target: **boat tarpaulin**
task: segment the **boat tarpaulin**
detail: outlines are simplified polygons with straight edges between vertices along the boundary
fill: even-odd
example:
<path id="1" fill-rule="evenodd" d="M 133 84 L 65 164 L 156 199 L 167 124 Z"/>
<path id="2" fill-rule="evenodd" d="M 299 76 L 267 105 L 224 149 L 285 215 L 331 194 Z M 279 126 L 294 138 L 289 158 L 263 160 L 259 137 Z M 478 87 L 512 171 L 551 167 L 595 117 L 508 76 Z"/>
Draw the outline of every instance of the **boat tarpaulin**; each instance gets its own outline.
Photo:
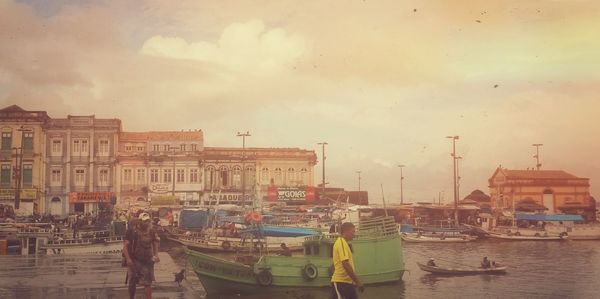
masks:
<path id="1" fill-rule="evenodd" d="M 540 221 L 584 221 L 581 215 L 559 214 L 536 214 L 520 213 L 516 213 L 516 220 Z"/>

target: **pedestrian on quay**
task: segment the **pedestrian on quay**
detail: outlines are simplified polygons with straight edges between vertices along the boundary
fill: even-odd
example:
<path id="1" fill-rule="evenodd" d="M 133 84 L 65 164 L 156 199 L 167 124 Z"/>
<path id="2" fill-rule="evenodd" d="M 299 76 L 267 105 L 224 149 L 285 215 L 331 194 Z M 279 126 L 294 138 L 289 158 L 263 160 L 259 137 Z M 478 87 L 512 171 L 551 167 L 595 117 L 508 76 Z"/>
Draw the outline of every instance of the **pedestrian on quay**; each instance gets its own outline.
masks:
<path id="1" fill-rule="evenodd" d="M 158 256 L 159 240 L 158 235 L 151 225 L 151 218 L 149 214 L 144 212 L 139 215 L 139 220 L 135 226 L 129 227 L 126 233 L 126 237 L 124 243 L 123 253 L 125 257 L 128 270 L 127 274 L 126 283 L 128 283 L 128 287 L 130 299 L 135 298 L 136 287 L 138 283 L 144 286 L 146 299 L 152 299 L 152 283 L 155 279 L 154 274 L 154 264 L 160 261 Z"/>
<path id="2" fill-rule="evenodd" d="M 364 286 L 355 273 L 355 267 L 353 259 L 353 252 L 347 241 L 351 241 L 354 237 L 355 233 L 355 228 L 353 224 L 349 222 L 341 224 L 340 231 L 340 236 L 335 242 L 333 248 L 333 260 L 334 272 L 331 279 L 332 285 L 332 298 L 337 299 L 357 299 L 358 295 L 356 291 L 357 287 L 360 292 L 364 291 Z"/>

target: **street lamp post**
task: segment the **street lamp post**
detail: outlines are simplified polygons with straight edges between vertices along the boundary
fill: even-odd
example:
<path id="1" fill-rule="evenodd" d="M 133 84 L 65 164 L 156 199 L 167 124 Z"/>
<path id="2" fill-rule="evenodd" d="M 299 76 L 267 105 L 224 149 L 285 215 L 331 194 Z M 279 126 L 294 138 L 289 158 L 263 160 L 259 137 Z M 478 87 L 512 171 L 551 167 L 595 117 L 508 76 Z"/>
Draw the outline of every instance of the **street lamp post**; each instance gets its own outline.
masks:
<path id="1" fill-rule="evenodd" d="M 243 142 L 242 161 L 242 201 L 241 203 L 243 208 L 245 205 L 245 138 L 251 136 L 248 130 L 247 132 L 243 133 L 237 132 L 237 136 L 242 138 Z"/>
<path id="2" fill-rule="evenodd" d="M 322 186 L 322 190 L 321 195 L 323 198 L 325 195 L 325 162 L 326 158 L 325 153 L 325 146 L 329 144 L 326 142 L 321 142 L 317 144 L 322 146 Z"/>
<path id="3" fill-rule="evenodd" d="M 13 169 L 13 171 L 15 182 L 15 194 L 14 209 L 17 210 L 20 208 L 20 197 L 22 177 L 22 169 L 23 151 L 22 147 L 14 147 L 12 148 L 15 152 L 15 165 Z"/>
<path id="4" fill-rule="evenodd" d="M 400 169 L 401 174 L 400 183 L 401 201 L 401 206 L 403 203 L 403 179 L 404 181 L 403 172 L 403 167 L 404 169 L 405 165 L 398 165 L 398 166 Z"/>
<path id="5" fill-rule="evenodd" d="M 456 136 L 446 136 L 446 138 L 452 139 L 453 149 L 451 156 L 452 156 L 453 162 L 453 173 L 454 201 L 455 211 L 454 215 L 455 221 L 455 225 L 458 225 L 458 212 L 457 191 L 457 167 L 456 148 L 455 146 L 456 142 L 459 138 L 459 136 L 454 135 Z"/>
<path id="6" fill-rule="evenodd" d="M 536 147 L 536 154 L 532 157 L 536 158 L 536 169 L 539 171 L 542 165 L 539 160 L 539 147 L 544 145 L 542 144 L 532 144 L 532 146 Z"/>
<path id="7" fill-rule="evenodd" d="M 462 158 L 462 156 L 457 156 L 456 159 L 456 170 L 457 182 L 456 191 L 458 200 L 460 200 L 460 180 L 461 182 L 459 160 L 463 159 Z"/>

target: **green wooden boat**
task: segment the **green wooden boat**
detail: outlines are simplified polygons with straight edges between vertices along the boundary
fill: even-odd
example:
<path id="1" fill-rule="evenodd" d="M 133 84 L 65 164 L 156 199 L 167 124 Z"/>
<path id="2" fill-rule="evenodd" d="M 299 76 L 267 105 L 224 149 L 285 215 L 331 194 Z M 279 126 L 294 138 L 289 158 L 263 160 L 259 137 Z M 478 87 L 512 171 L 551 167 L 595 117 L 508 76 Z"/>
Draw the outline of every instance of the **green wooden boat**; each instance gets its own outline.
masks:
<path id="1" fill-rule="evenodd" d="M 330 286 L 332 259 L 332 247 L 338 235 L 318 235 L 307 237 L 303 244 L 304 249 L 303 254 L 290 257 L 270 255 L 264 251 L 255 256 L 237 257 L 237 260 L 230 260 L 185 248 L 189 261 L 208 294 L 243 294 L 290 288 L 322 288 Z M 357 274 L 365 285 L 373 284 L 394 283 L 400 281 L 405 270 L 401 247 L 402 243 L 397 226 L 392 217 L 379 217 L 368 220 L 360 221 L 357 230 L 357 234 L 351 243 L 353 250 Z"/>

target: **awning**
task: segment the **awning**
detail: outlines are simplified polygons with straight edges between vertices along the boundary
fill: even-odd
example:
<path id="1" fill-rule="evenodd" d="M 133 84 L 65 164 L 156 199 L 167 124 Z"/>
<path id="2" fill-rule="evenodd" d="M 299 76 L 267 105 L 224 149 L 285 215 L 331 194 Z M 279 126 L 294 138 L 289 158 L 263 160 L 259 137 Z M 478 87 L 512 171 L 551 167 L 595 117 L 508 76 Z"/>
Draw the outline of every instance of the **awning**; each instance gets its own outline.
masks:
<path id="1" fill-rule="evenodd" d="M 584 221 L 581 215 L 558 214 L 536 214 L 516 213 L 516 220 L 540 221 Z"/>

